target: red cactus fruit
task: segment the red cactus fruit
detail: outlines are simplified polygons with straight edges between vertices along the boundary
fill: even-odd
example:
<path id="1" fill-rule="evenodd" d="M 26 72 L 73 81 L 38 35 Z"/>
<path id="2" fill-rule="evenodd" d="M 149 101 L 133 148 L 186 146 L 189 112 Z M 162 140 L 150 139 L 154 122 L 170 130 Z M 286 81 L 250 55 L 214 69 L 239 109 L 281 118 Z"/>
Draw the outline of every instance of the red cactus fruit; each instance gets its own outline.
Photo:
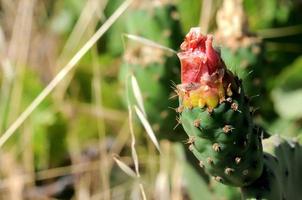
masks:
<path id="1" fill-rule="evenodd" d="M 229 81 L 223 81 L 224 78 L 227 71 L 224 63 L 220 57 L 219 53 L 213 48 L 213 37 L 210 35 L 202 35 L 200 29 L 201 28 L 191 28 L 190 32 L 186 36 L 184 41 L 181 45 L 181 50 L 178 54 L 181 64 L 181 80 L 182 84 L 178 86 L 178 92 L 183 105 L 186 107 L 195 107 L 197 106 L 202 107 L 206 106 L 213 108 L 217 106 L 220 100 L 224 98 L 225 94 L 225 91 Z"/>

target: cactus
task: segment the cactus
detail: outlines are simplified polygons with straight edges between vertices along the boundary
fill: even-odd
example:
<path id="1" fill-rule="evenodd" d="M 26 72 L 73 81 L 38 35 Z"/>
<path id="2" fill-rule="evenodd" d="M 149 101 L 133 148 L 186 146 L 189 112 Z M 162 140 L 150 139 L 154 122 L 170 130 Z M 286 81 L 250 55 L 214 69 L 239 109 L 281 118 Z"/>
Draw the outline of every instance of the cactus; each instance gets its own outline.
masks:
<path id="1" fill-rule="evenodd" d="M 259 177 L 262 171 L 262 148 L 259 130 L 254 125 L 249 110 L 249 100 L 245 97 L 241 82 L 226 68 L 219 55 L 212 46 L 212 36 L 202 36 L 199 28 L 193 28 L 187 35 L 185 40 L 181 46 L 181 51 L 178 55 L 181 61 L 182 84 L 178 86 L 178 92 L 180 99 L 180 107 L 182 107 L 181 118 L 182 125 L 189 136 L 189 148 L 199 160 L 201 166 L 218 181 L 227 184 L 237 186 L 243 186 L 249 184 Z"/>
<path id="2" fill-rule="evenodd" d="M 124 56 L 124 61 L 120 67 L 119 79 L 122 86 L 125 87 L 127 82 L 129 83 L 128 88 L 131 88 L 131 81 L 125 81 L 129 78 L 129 74 L 134 75 L 142 92 L 144 103 L 145 111 L 154 131 L 157 133 L 159 138 L 168 138 L 175 141 L 175 134 L 169 134 L 176 124 L 175 121 L 175 113 L 172 108 L 177 107 L 177 99 L 172 99 L 173 91 L 172 82 L 178 82 L 178 60 L 175 54 L 171 55 L 171 52 L 148 45 L 148 41 L 145 45 L 139 41 L 135 41 L 127 40 Z M 128 19 L 125 25 L 126 32 L 130 34 L 134 34 L 147 39 L 156 41 L 162 45 L 173 47 L 174 43 L 171 42 L 180 37 L 180 33 L 179 22 L 172 16 L 176 13 L 174 6 L 168 4 L 152 8 L 152 13 L 150 8 L 140 8 L 128 14 Z M 135 102 L 135 99 L 131 89 L 129 89 L 128 94 L 130 98 L 130 103 Z M 143 24 L 140 26 L 134 25 L 136 21 L 137 21 Z M 125 94 L 121 94 L 126 103 Z M 179 137 L 176 139 L 185 139 Z M 161 35 L 157 33 L 161 31 Z M 170 99 L 169 102 L 165 100 Z M 182 136 L 182 134 L 177 135 Z"/>
<path id="3" fill-rule="evenodd" d="M 264 49 L 260 38 L 250 32 L 248 26 L 248 20 L 243 8 L 242 0 L 225 0 L 222 7 L 218 11 L 216 16 L 217 26 L 217 30 L 215 34 L 218 45 L 221 45 L 221 50 L 222 56 L 227 66 L 230 66 L 230 69 L 236 73 L 241 79 L 246 80 L 244 83 L 244 87 L 250 95 L 255 95 L 260 93 L 260 89 L 257 89 L 255 87 L 259 88 L 260 84 L 260 78 L 261 74 L 259 71 L 263 65 L 263 53 Z"/>
<path id="4" fill-rule="evenodd" d="M 302 196 L 301 185 L 302 171 L 301 173 L 302 163 L 302 148 L 300 144 L 295 141 L 282 139 L 279 135 L 275 135 L 263 141 L 264 151 L 268 152 L 263 155 L 264 159 L 264 167 L 263 172 L 259 179 L 250 185 L 241 189 L 245 199 L 249 198 L 282 200 L 285 199 L 297 199 Z"/>
<path id="5" fill-rule="evenodd" d="M 254 124 L 250 111 L 249 98 L 245 95 L 241 80 L 230 71 L 226 67 L 218 52 L 213 47 L 213 37 L 209 35 L 203 36 L 199 28 L 192 28 L 181 45 L 181 50 L 178 54 L 181 64 L 181 83 L 177 87 L 177 91 L 180 105 L 179 107 L 181 123 L 184 129 L 189 137 L 187 142 L 190 150 L 198 160 L 199 166 L 204 169 L 209 174 L 217 181 L 227 185 L 241 187 L 244 198 L 287 199 L 294 199 L 297 197 L 299 184 L 301 178 L 301 174 L 298 169 L 302 168 L 301 157 L 301 146 L 297 143 L 291 143 L 274 137 L 264 140 L 264 153 L 262 147 L 262 141 L 263 137 L 268 137 L 266 131 Z"/>

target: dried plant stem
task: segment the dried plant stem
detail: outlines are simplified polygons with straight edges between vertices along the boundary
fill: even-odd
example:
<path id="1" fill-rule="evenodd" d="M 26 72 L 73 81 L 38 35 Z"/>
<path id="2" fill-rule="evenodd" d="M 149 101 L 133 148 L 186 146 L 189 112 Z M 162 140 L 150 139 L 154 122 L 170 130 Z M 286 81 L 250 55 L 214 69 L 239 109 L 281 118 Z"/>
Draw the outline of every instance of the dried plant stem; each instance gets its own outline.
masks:
<path id="1" fill-rule="evenodd" d="M 3 134 L 0 139 L 0 147 L 4 146 L 3 145 L 13 134 L 20 126 L 30 115 L 38 106 L 53 90 L 65 77 L 76 65 L 78 62 L 91 48 L 99 39 L 111 26 L 124 12 L 128 8 L 132 1 L 133 0 L 126 0 L 112 15 L 98 30 L 85 44 L 74 56 L 67 64 L 54 78 L 44 89 L 33 101 L 8 129 Z"/>
<path id="2" fill-rule="evenodd" d="M 97 24 L 100 21 L 97 13 L 101 13 L 104 9 L 107 3 L 107 1 L 91 0 L 87 1 L 79 18 L 70 35 L 67 40 L 60 56 L 57 62 L 56 67 L 58 71 L 62 65 L 72 56 L 81 45 L 83 45 L 87 38 L 91 37 L 94 34 L 90 30 L 95 28 Z M 57 103 L 60 104 L 63 100 L 66 91 L 72 79 L 74 74 L 70 73 L 65 79 L 63 83 L 58 86 L 53 95 Z"/>
<path id="3" fill-rule="evenodd" d="M 212 0 L 203 0 L 202 3 L 202 5 L 200 17 L 200 25 L 201 29 L 204 34 L 208 33 L 210 21 L 211 20 L 212 6 L 213 3 Z"/>
<path id="4" fill-rule="evenodd" d="M 104 195 L 103 198 L 105 200 L 109 200 L 111 199 L 110 194 L 110 183 L 109 176 L 110 178 L 109 160 L 108 162 L 109 155 L 108 155 L 106 150 L 103 146 L 103 144 L 102 140 L 106 139 L 106 128 L 104 118 L 97 118 L 97 127 L 99 139 L 100 161 L 101 159 L 100 171 L 102 186 L 102 190 Z M 95 104 L 97 108 L 101 108 L 102 106 L 102 85 L 100 67 L 97 60 L 98 53 L 97 48 L 93 48 L 92 50 L 93 66 L 93 76 L 92 85 L 94 97 Z"/>

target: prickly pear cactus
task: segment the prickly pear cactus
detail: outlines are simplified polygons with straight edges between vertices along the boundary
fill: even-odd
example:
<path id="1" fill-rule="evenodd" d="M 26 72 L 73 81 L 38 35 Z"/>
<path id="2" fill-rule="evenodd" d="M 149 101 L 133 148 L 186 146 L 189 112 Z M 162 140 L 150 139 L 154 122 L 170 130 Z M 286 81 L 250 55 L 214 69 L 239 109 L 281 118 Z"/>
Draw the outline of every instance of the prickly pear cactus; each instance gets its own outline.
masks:
<path id="1" fill-rule="evenodd" d="M 281 138 L 277 135 L 275 135 L 263 141 L 264 151 L 268 152 L 263 155 L 264 159 L 264 168 L 261 176 L 255 182 L 248 186 L 242 188 L 242 191 L 244 199 L 248 199 L 251 198 L 256 199 L 283 200 L 288 200 L 301 199 L 302 195 L 301 185 L 302 183 L 302 170 L 301 172 L 302 164 L 302 148 L 300 144 L 294 141 L 286 140 Z"/>
<path id="2" fill-rule="evenodd" d="M 126 32 L 134 35 L 141 39 L 143 38 L 145 42 L 138 40 L 125 38 L 126 42 L 124 57 L 123 62 L 120 67 L 119 79 L 123 89 L 128 82 L 128 93 L 131 103 L 135 102 L 134 94 L 131 89 L 131 80 L 126 81 L 131 75 L 135 75 L 143 97 L 144 105 L 148 120 L 151 124 L 154 131 L 158 133 L 158 138 L 167 138 L 175 140 L 175 134 L 168 134 L 175 126 L 175 113 L 171 107 L 177 107 L 177 98 L 172 98 L 173 92 L 173 82 L 178 82 L 178 78 L 177 74 L 179 73 L 177 56 L 169 50 L 156 47 L 148 41 L 153 40 L 164 46 L 174 47 L 169 43 L 181 35 L 177 20 L 172 16 L 175 11 L 173 5 L 162 5 L 152 8 L 141 7 L 128 14 L 128 19 L 125 23 Z M 125 92 L 120 96 L 125 97 Z M 135 25 L 137 21 L 140 25 Z"/>
<path id="3" fill-rule="evenodd" d="M 181 50 L 178 54 L 181 62 L 181 84 L 177 86 L 177 91 L 180 101 L 180 105 L 178 109 L 180 113 L 182 125 L 189 137 L 188 142 L 189 148 L 199 161 L 199 165 L 203 168 L 216 180 L 225 184 L 236 186 L 242 186 L 249 185 L 261 175 L 263 163 L 262 154 L 261 134 L 258 128 L 254 126 L 249 110 L 249 100 L 245 95 L 240 81 L 226 67 L 218 52 L 213 47 L 213 36 L 202 36 L 199 28 L 192 28 L 186 36 L 184 41 L 181 46 Z"/>
<path id="4" fill-rule="evenodd" d="M 215 34 L 218 46 L 221 46 L 221 50 L 222 56 L 227 66 L 229 66 L 232 71 L 236 73 L 241 79 L 245 80 L 244 85 L 250 95 L 255 95 L 260 90 L 254 90 L 257 85 L 259 89 L 260 82 L 258 69 L 263 65 L 263 57 L 262 59 L 263 46 L 261 40 L 257 36 L 250 33 L 248 29 L 248 20 L 243 8 L 243 4 L 242 0 L 224 0 L 222 6 L 217 13 L 216 18 L 218 28 Z"/>

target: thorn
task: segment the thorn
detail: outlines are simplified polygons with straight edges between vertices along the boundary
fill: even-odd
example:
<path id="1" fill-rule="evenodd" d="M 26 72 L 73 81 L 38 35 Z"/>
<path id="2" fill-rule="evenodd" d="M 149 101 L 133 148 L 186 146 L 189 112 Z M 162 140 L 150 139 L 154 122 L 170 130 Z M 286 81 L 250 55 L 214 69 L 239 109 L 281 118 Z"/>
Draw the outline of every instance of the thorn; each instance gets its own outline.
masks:
<path id="1" fill-rule="evenodd" d="M 207 159 L 207 163 L 212 165 L 213 164 L 214 164 L 213 160 L 209 157 Z"/>
<path id="2" fill-rule="evenodd" d="M 219 176 L 215 176 L 213 177 L 214 179 L 215 180 L 219 182 L 222 182 L 222 178 Z"/>
<path id="3" fill-rule="evenodd" d="M 235 160 L 236 164 L 239 164 L 241 160 L 241 158 L 240 157 L 236 157 Z"/>
<path id="4" fill-rule="evenodd" d="M 176 117 L 177 124 L 174 126 L 173 130 L 175 130 L 181 123 L 181 121 L 179 117 Z"/>
<path id="5" fill-rule="evenodd" d="M 181 124 L 181 120 L 179 116 L 178 117 L 177 115 L 176 120 L 179 124 Z"/>
<path id="6" fill-rule="evenodd" d="M 261 94 L 256 94 L 258 95 L 254 95 L 249 98 L 251 99 L 256 98 L 261 96 L 259 95 Z"/>
<path id="7" fill-rule="evenodd" d="M 194 136 L 190 136 L 186 142 L 186 144 L 194 144 L 194 143 L 196 139 Z"/>
<path id="8" fill-rule="evenodd" d="M 239 87 L 238 90 L 238 94 L 242 93 L 241 92 L 241 87 Z"/>
<path id="9" fill-rule="evenodd" d="M 176 107 L 176 112 L 179 113 L 183 112 L 184 108 L 181 104 L 177 109 Z"/>
<path id="10" fill-rule="evenodd" d="M 200 127 L 200 119 L 195 119 L 197 120 L 194 120 L 193 124 L 196 128 Z"/>
<path id="11" fill-rule="evenodd" d="M 232 101 L 233 101 L 231 97 L 228 97 L 226 100 L 227 102 L 232 103 Z"/>
<path id="12" fill-rule="evenodd" d="M 242 174 L 246 176 L 246 174 L 247 176 L 249 171 L 246 169 L 247 170 L 243 170 Z"/>
<path id="13" fill-rule="evenodd" d="M 170 85 L 171 89 L 175 91 L 176 89 L 177 91 L 177 84 L 172 80 L 170 80 L 170 81 L 172 85 Z"/>
<path id="14" fill-rule="evenodd" d="M 207 111 L 210 116 L 213 112 L 213 108 L 207 107 Z"/>
<path id="15" fill-rule="evenodd" d="M 214 143 L 212 146 L 213 150 L 217 152 L 220 152 L 221 150 L 221 148 L 219 144 L 218 143 Z"/>
<path id="16" fill-rule="evenodd" d="M 227 167 L 224 172 L 225 172 L 225 174 L 229 175 L 234 172 L 234 169 L 230 168 Z"/>
<path id="17" fill-rule="evenodd" d="M 194 145 L 192 144 L 189 145 L 189 150 L 192 152 L 194 149 Z"/>
<path id="18" fill-rule="evenodd" d="M 179 108 L 175 108 L 168 106 L 168 108 L 173 110 L 177 112 L 177 109 Z"/>
<path id="19" fill-rule="evenodd" d="M 219 104 L 220 104 L 226 101 L 225 97 L 221 97 L 219 100 Z"/>
<path id="20" fill-rule="evenodd" d="M 254 71 L 255 70 L 250 70 L 248 73 L 248 75 L 251 75 Z"/>
<path id="21" fill-rule="evenodd" d="M 231 84 L 232 83 L 228 84 L 227 88 L 227 92 L 226 90 L 228 96 L 232 96 L 233 93 L 231 89 Z"/>
<path id="22" fill-rule="evenodd" d="M 236 128 L 234 128 L 230 125 L 225 125 L 223 128 L 223 132 L 225 133 L 229 133 L 230 132 L 234 129 Z"/>
<path id="23" fill-rule="evenodd" d="M 231 109 L 235 111 L 238 111 L 238 104 L 236 103 L 232 103 L 231 105 Z"/>
<path id="24" fill-rule="evenodd" d="M 200 160 L 199 162 L 199 166 L 202 168 L 206 167 L 204 166 L 204 162 Z"/>
<path id="25" fill-rule="evenodd" d="M 180 94 L 176 93 L 176 91 L 174 91 L 176 94 L 172 95 L 168 98 L 170 100 L 175 98 L 179 96 L 179 95 Z"/>

